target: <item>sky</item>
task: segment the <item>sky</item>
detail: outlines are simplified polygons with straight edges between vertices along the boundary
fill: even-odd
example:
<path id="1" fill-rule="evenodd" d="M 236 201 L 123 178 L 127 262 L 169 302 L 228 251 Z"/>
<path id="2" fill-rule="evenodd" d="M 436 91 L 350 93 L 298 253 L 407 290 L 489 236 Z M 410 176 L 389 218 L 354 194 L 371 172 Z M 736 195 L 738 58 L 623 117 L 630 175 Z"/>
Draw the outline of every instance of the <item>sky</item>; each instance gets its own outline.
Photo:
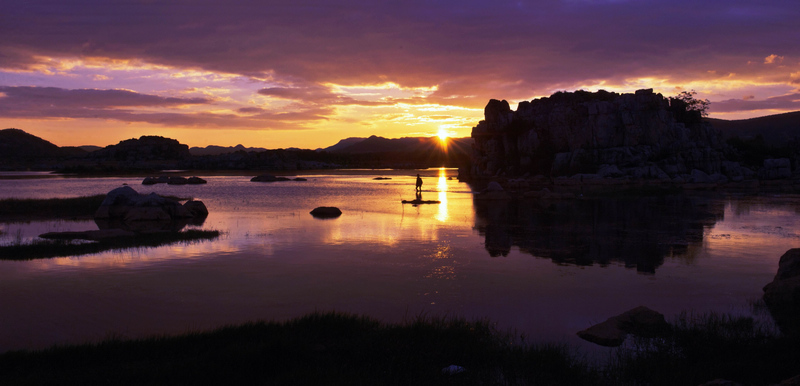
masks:
<path id="1" fill-rule="evenodd" d="M 18 128 L 62 146 L 105 145 L 144 135 L 161 135 L 191 146 L 253 146 L 271 148 L 315 148 L 331 146 L 343 138 L 377 135 L 389 138 L 431 136 L 441 133 L 465 138 L 483 117 L 483 109 L 490 99 L 506 99 L 515 110 L 517 102 L 548 96 L 557 91 L 598 90 L 629 92 L 648 87 L 668 97 L 687 89 L 710 101 L 711 118 L 741 119 L 800 110 L 800 4 L 795 0 L 656 0 L 542 0 L 536 1 L 410 0 L 406 1 L 358 0 L 321 1 L 217 0 L 0 0 L 0 128 Z"/>

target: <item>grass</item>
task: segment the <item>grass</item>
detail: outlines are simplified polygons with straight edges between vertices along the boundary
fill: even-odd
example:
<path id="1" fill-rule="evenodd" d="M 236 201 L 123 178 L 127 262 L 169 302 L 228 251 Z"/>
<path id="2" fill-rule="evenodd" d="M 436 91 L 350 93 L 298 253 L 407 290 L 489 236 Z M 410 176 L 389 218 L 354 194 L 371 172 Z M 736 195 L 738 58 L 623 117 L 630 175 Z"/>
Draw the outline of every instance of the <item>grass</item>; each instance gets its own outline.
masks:
<path id="1" fill-rule="evenodd" d="M 759 328 L 752 319 L 713 314 L 693 318 L 683 315 L 673 325 L 673 333 L 669 338 L 639 339 L 629 347 L 616 350 L 617 355 L 606 364 L 591 364 L 566 346 L 524 344 L 514 335 L 497 331 L 488 321 L 421 317 L 405 323 L 387 324 L 366 317 L 330 312 L 313 314 L 285 322 L 257 322 L 171 337 L 164 336 L 135 340 L 109 340 L 96 344 L 61 346 L 39 351 L 20 351 L 0 354 L 0 378 L 7 384 L 234 384 L 352 385 L 693 385 L 721 378 L 749 385 L 774 384 L 800 374 L 800 340 L 782 337 Z M 461 366 L 464 371 L 455 375 L 441 371 L 451 365 Z"/>
<path id="2" fill-rule="evenodd" d="M 756 323 L 753 318 L 714 313 L 701 315 L 691 315 L 683 313 L 672 323 L 673 331 L 669 337 L 654 339 L 637 338 L 631 347 L 617 351 L 617 357 L 612 360 L 606 370 L 614 384 L 680 385 L 697 385 L 716 379 L 724 379 L 747 385 L 766 385 L 775 384 L 800 374 L 800 337 L 790 337 L 782 336 Z"/>
<path id="3" fill-rule="evenodd" d="M 35 199 L 19 199 L 13 198 L 0 200 L 0 221 L 22 221 L 56 219 L 91 219 L 97 209 L 105 198 L 105 194 L 67 198 Z M 185 198 L 172 196 L 163 196 L 178 201 L 184 201 L 189 198 Z"/>
<path id="4" fill-rule="evenodd" d="M 32 352 L 13 352 L 0 355 L 0 378 L 8 384 L 167 384 L 171 385 L 196 384 L 359 385 L 491 385 L 528 380 L 543 384 L 591 384 L 594 376 L 586 364 L 570 359 L 557 348 L 547 347 L 540 349 L 516 347 L 484 321 L 469 322 L 459 319 L 421 319 L 408 323 L 389 325 L 367 318 L 333 312 L 313 314 L 283 323 L 261 322 L 221 328 L 210 332 L 126 341 L 112 340 L 93 345 L 65 346 Z M 445 374 L 442 370 L 451 365 L 459 365 L 467 370 L 458 374 Z M 544 369 L 546 373 L 535 372 L 530 380 L 532 369 Z"/>
<path id="5" fill-rule="evenodd" d="M 9 245 L 0 245 L 0 260 L 31 260 L 35 259 L 83 255 L 103 252 L 111 250 L 117 251 L 145 247 L 154 247 L 181 242 L 189 243 L 215 239 L 221 234 L 216 230 L 185 230 L 187 231 L 146 234 L 140 234 L 130 237 L 120 237 L 94 242 L 75 243 L 62 240 L 36 240 L 28 243 L 16 242 Z"/>
<path id="6" fill-rule="evenodd" d="M 58 218 L 81 219 L 91 219 L 94 213 L 107 195 L 99 195 L 68 198 L 38 199 L 4 199 L 0 200 L 0 219 L 5 220 L 20 220 Z"/>

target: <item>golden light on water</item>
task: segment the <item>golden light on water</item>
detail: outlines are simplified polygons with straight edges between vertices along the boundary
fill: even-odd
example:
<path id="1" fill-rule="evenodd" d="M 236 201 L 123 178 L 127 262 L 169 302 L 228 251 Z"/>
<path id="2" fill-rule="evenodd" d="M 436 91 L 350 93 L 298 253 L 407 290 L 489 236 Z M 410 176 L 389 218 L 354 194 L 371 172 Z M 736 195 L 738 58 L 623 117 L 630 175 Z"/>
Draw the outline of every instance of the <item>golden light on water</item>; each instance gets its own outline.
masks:
<path id="1" fill-rule="evenodd" d="M 438 200 L 441 202 L 438 206 L 439 210 L 435 217 L 438 221 L 445 222 L 448 220 L 449 216 L 447 206 L 447 182 L 446 171 L 444 167 L 440 167 L 439 170 L 439 176 L 437 184 L 438 196 Z"/>

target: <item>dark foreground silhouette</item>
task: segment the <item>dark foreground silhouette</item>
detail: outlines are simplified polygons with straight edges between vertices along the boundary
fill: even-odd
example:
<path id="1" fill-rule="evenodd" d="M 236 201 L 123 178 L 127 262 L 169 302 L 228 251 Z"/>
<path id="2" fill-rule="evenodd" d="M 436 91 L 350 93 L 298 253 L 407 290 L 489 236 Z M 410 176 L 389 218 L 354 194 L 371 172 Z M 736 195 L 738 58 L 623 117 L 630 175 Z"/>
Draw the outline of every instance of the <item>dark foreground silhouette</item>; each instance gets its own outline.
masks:
<path id="1" fill-rule="evenodd" d="M 657 340 L 641 340 L 629 348 L 617 350 L 606 363 L 591 363 L 566 346 L 525 344 L 518 336 L 499 332 L 487 321 L 468 322 L 462 319 L 419 318 L 402 324 L 385 324 L 369 318 L 335 313 L 317 313 L 283 323 L 259 322 L 172 337 L 156 337 L 138 340 L 109 340 L 96 344 L 57 347 L 40 351 L 22 351 L 0 354 L 0 378 L 6 384 L 268 384 L 317 385 L 343 384 L 374 385 L 487 385 L 491 384 L 584 385 L 698 385 L 718 378 L 750 385 L 774 384 L 800 374 L 800 340 L 774 336 L 759 329 L 751 319 L 721 315 L 683 316 L 672 324 L 673 334 Z"/>

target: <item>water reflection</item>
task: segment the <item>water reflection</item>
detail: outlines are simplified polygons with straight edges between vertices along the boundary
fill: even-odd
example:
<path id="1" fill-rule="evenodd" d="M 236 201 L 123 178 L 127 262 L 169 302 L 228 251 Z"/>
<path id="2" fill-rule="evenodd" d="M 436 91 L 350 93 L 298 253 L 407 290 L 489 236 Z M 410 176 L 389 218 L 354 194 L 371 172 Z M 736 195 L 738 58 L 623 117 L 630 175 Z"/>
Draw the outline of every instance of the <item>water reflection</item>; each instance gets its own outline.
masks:
<path id="1" fill-rule="evenodd" d="M 446 222 L 449 217 L 448 213 L 447 186 L 447 182 L 446 169 L 442 167 L 439 169 L 439 173 L 437 186 L 438 194 L 438 199 L 440 202 L 439 207 L 438 205 L 439 210 L 435 217 L 438 221 L 442 222 Z"/>
<path id="2" fill-rule="evenodd" d="M 702 243 L 705 230 L 724 218 L 724 202 L 700 197 L 674 196 L 568 200 L 555 201 L 539 200 L 489 201 L 475 200 L 476 228 L 485 238 L 485 247 L 491 256 L 507 256 L 513 246 L 517 246 L 520 251 L 537 256 L 549 258 L 558 263 L 580 265 L 607 265 L 613 262 L 619 262 L 642 273 L 654 273 L 667 256 L 688 256 L 691 247 Z"/>

